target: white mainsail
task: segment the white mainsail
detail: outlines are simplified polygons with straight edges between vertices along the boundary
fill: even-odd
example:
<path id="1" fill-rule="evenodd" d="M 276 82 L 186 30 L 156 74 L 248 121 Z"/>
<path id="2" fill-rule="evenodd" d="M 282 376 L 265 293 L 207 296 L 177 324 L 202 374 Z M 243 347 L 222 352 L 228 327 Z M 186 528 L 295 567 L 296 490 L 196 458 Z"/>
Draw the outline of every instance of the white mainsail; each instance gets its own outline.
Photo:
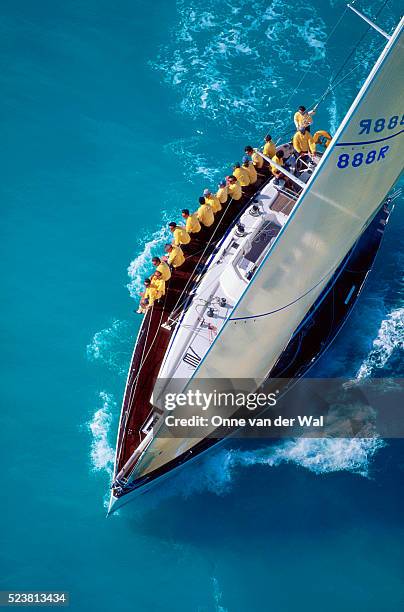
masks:
<path id="1" fill-rule="evenodd" d="M 301 197 L 291 218 L 231 316 L 230 320 L 197 372 L 198 377 L 222 377 L 229 373 L 229 361 L 234 350 L 242 351 L 243 359 L 232 363 L 232 378 L 247 377 L 264 379 L 292 335 L 343 259 L 374 215 L 383 199 L 402 171 L 404 155 L 404 92 L 402 78 L 404 63 L 404 41 L 402 20 L 354 102 Z"/>
<path id="2" fill-rule="evenodd" d="M 193 378 L 226 378 L 231 373 L 232 378 L 248 378 L 263 382 L 309 310 L 321 293 L 339 265 L 373 217 L 387 193 L 399 176 L 403 168 L 404 100 L 401 76 L 404 64 L 404 43 L 402 19 L 352 105 L 300 198 L 291 216 L 207 354 L 197 369 Z M 192 447 L 198 440 L 160 438 L 157 434 L 136 470 L 136 476 L 152 471 Z"/>

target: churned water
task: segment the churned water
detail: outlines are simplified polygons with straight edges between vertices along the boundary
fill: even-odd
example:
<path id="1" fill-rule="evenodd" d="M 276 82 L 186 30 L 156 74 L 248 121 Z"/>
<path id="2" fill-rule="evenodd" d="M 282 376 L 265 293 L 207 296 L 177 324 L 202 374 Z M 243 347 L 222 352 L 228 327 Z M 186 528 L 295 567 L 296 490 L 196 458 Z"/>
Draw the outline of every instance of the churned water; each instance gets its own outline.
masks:
<path id="1" fill-rule="evenodd" d="M 366 25 L 349 12 L 333 36 L 327 40 L 344 9 L 343 0 L 314 0 L 292 5 L 284 0 L 204 0 L 131 1 L 1 2 L 1 132 L 2 396 L 2 532 L 0 589 L 69 590 L 72 610 L 220 611 L 225 612 L 285 611 L 396 610 L 403 603 L 402 515 L 402 442 L 383 441 L 283 441 L 275 444 L 229 443 L 200 459 L 159 489 L 106 521 L 105 510 L 113 462 L 114 444 L 126 372 L 140 320 L 133 312 L 141 278 L 166 238 L 165 224 L 184 206 L 193 207 L 203 186 L 215 186 L 248 144 L 258 145 L 267 131 L 279 138 L 291 130 L 291 114 L 297 104 L 315 104 Z M 402 376 L 404 306 L 402 281 L 404 213 L 398 202 L 369 282 L 344 330 L 316 368 L 317 376 Z M 334 131 L 384 43 L 379 34 L 370 32 L 343 74 L 358 66 L 320 106 L 316 125 Z M 390 0 L 377 20 L 388 31 L 400 17 L 400 2 Z M 374 16 L 382 1 L 359 3 Z"/>

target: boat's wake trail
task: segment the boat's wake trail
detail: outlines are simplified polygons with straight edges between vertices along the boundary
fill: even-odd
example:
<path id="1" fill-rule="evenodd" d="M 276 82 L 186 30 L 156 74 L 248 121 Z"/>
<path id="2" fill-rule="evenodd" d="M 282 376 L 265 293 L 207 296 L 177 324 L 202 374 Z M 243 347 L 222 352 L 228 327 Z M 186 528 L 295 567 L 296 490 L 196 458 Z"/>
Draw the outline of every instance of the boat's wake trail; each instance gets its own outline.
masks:
<path id="1" fill-rule="evenodd" d="M 113 473 L 114 451 L 109 441 L 109 435 L 113 418 L 113 414 L 116 410 L 116 403 L 112 395 L 105 392 L 99 392 L 99 399 L 102 406 L 96 410 L 91 419 L 87 424 L 88 428 L 91 433 L 92 438 L 91 443 L 91 465 L 92 471 L 106 471 L 111 479 Z"/>
<path id="2" fill-rule="evenodd" d="M 197 491 L 208 490 L 220 495 L 230 490 L 236 471 L 241 468 L 256 466 L 276 467 L 288 463 L 302 467 L 316 474 L 326 474 L 339 471 L 346 471 L 367 477 L 372 460 L 379 449 L 383 448 L 386 444 L 382 439 L 374 438 L 334 439 L 318 439 L 301 438 L 290 440 L 278 444 L 247 451 L 238 449 L 227 450 L 223 449 L 205 457 L 201 467 L 202 477 L 184 479 L 182 485 L 185 495 Z M 404 308 L 398 308 L 391 311 L 381 322 L 377 336 L 373 342 L 371 350 L 359 369 L 355 379 L 359 381 L 374 375 L 375 371 L 385 368 L 393 353 L 404 348 Z"/>
<path id="3" fill-rule="evenodd" d="M 346 471 L 366 477 L 368 476 L 370 464 L 376 452 L 385 445 L 384 441 L 376 438 L 368 439 L 315 439 L 302 438 L 295 440 L 290 439 L 278 444 L 250 450 L 230 449 L 223 449 L 206 456 L 200 465 L 196 464 L 177 478 L 175 485 L 176 492 L 181 491 L 185 497 L 200 492 L 207 491 L 220 495 L 228 493 L 232 488 L 235 475 L 240 468 L 244 468 L 260 466 L 274 468 L 284 464 L 292 464 L 307 469 L 316 474 L 327 474 L 340 471 Z M 199 474 L 192 475 L 193 469 Z"/>
<path id="4" fill-rule="evenodd" d="M 385 367 L 395 351 L 404 349 L 404 308 L 399 308 L 390 312 L 387 316 L 381 323 L 377 336 L 373 342 L 372 348 L 370 352 L 359 368 L 356 378 L 358 381 L 371 376 L 377 371 Z"/>
<path id="5" fill-rule="evenodd" d="M 115 372 L 121 375 L 126 374 L 131 354 L 131 344 L 133 333 L 130 327 L 129 322 L 125 321 L 114 320 L 110 326 L 95 333 L 91 341 L 87 346 L 87 358 L 91 361 L 102 363 Z"/>

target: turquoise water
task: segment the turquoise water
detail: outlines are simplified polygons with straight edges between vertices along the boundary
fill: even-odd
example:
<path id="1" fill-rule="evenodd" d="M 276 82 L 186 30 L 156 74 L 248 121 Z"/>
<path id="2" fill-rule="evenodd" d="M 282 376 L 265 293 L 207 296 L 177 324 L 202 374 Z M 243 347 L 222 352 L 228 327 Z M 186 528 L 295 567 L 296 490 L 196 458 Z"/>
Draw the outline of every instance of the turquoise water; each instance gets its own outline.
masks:
<path id="1" fill-rule="evenodd" d="M 147 270 L 150 253 L 160 251 L 164 221 L 185 205 L 193 206 L 202 187 L 215 185 L 248 143 L 258 143 L 265 132 L 282 133 L 290 130 L 290 108 L 315 102 L 364 26 L 354 15 L 347 15 L 336 37 L 326 40 L 343 9 L 343 1 L 314 0 L 292 7 L 283 0 L 226 3 L 207 0 L 200 6 L 187 1 L 81 2 L 1 3 L 2 66 L 1 159 L 2 369 L 2 520 L 0 589 L 69 589 L 72 610 L 228 611 L 350 610 L 363 611 L 398 609 L 404 595 L 400 577 L 403 566 L 400 478 L 402 474 L 402 443 L 284 441 L 268 448 L 255 444 L 227 444 L 175 478 L 156 493 L 106 521 L 105 512 L 119 409 L 139 318 L 132 313 L 138 280 Z M 403 326 L 404 319 L 402 278 L 404 214 L 397 204 L 372 276 L 347 326 L 316 370 L 323 376 L 385 376 L 402 374 Z M 382 45 L 379 35 L 370 33 L 350 66 L 361 64 L 320 107 L 317 124 L 334 130 Z M 400 16 L 400 2 L 391 0 L 377 21 L 389 30 Z M 374 15 L 381 2 L 370 1 L 365 9 Z M 295 96 L 293 91 L 312 62 L 310 70 Z"/>

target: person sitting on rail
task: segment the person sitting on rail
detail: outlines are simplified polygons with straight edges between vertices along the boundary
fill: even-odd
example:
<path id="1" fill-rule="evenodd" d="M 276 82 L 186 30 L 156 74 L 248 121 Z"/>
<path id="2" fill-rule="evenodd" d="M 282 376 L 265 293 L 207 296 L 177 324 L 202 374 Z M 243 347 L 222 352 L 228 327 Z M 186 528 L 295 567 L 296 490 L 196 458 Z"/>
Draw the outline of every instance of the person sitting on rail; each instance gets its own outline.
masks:
<path id="1" fill-rule="evenodd" d="M 156 271 L 160 272 L 163 280 L 166 282 L 171 278 L 171 273 L 170 269 L 168 265 L 165 261 L 163 261 L 158 257 L 152 257 L 152 262 L 156 269 Z"/>
<path id="2" fill-rule="evenodd" d="M 267 157 L 272 158 L 276 153 L 276 146 L 274 142 L 273 143 L 272 138 L 270 134 L 265 135 L 265 144 L 263 150 L 263 154 Z"/>
<path id="3" fill-rule="evenodd" d="M 233 174 L 239 182 L 242 188 L 243 187 L 248 187 L 250 184 L 250 179 L 249 174 L 247 169 L 241 166 L 242 165 L 238 162 L 234 164 L 233 169 Z"/>
<path id="4" fill-rule="evenodd" d="M 254 165 L 252 161 L 250 161 L 248 156 L 244 156 L 242 162 L 243 160 L 243 166 L 247 171 L 249 175 L 250 183 L 250 185 L 254 185 L 257 181 L 258 176 Z"/>
<path id="5" fill-rule="evenodd" d="M 304 159 L 308 157 L 313 158 L 316 151 L 316 146 L 310 133 L 306 128 L 302 127 L 297 131 L 293 137 L 293 146 L 295 154 L 297 159 Z"/>
<path id="6" fill-rule="evenodd" d="M 205 202 L 210 205 L 214 214 L 215 214 L 222 210 L 222 207 L 220 202 L 216 195 L 212 193 L 209 189 L 205 189 L 203 193 L 203 195 L 205 198 Z"/>
<path id="7" fill-rule="evenodd" d="M 272 158 L 272 161 L 276 163 L 281 166 L 284 166 L 284 153 L 280 148 Z M 279 178 L 279 176 L 283 174 L 282 173 L 276 166 L 272 165 L 271 166 L 271 171 L 274 177 Z"/>
<path id="8" fill-rule="evenodd" d="M 227 176 L 228 192 L 230 196 L 233 200 L 237 201 L 241 199 L 243 194 L 242 189 L 240 183 L 234 175 Z"/>
<path id="9" fill-rule="evenodd" d="M 263 167 L 264 163 L 264 161 L 261 155 L 255 150 L 250 146 L 249 145 L 245 147 L 245 153 L 251 158 L 255 168 L 258 172 Z"/>
<path id="10" fill-rule="evenodd" d="M 221 205 L 227 203 L 228 197 L 228 189 L 227 184 L 225 180 L 224 180 L 219 183 L 218 188 L 218 192 L 217 190 L 216 197 L 218 198 Z"/>
<path id="11" fill-rule="evenodd" d="M 180 246 L 169 244 L 165 244 L 165 251 L 168 255 L 163 258 L 167 263 L 167 264 L 175 269 L 179 267 L 184 263 L 185 259 L 184 254 Z"/>
<path id="12" fill-rule="evenodd" d="M 152 284 L 160 295 L 160 297 L 164 296 L 166 291 L 165 290 L 165 282 L 163 278 L 162 274 L 159 270 L 155 270 L 154 274 L 151 276 L 151 280 Z"/>
<path id="13" fill-rule="evenodd" d="M 199 197 L 199 203 L 200 205 L 197 211 L 197 217 L 199 221 L 202 225 L 206 227 L 210 227 L 214 222 L 214 214 L 211 206 L 206 202 L 205 197 Z"/>
<path id="14" fill-rule="evenodd" d="M 185 228 L 188 234 L 196 234 L 200 232 L 201 226 L 197 217 L 197 213 L 190 213 L 189 209 L 183 209 L 181 214 L 186 223 Z"/>
<path id="15" fill-rule="evenodd" d="M 140 293 L 141 297 L 139 307 L 137 311 L 139 314 L 142 313 L 144 314 L 147 310 L 153 306 L 154 302 L 160 298 L 161 294 L 159 290 L 155 287 L 149 277 L 144 280 L 145 291 Z"/>
<path id="16" fill-rule="evenodd" d="M 278 184 L 279 180 L 282 179 L 285 181 L 284 187 L 289 187 L 291 184 L 291 182 L 285 174 L 274 165 L 271 165 L 271 171 L 275 179 L 274 183 Z M 280 148 L 273 157 L 272 161 L 276 163 L 280 166 L 285 166 L 284 157 L 284 151 Z"/>
<path id="17" fill-rule="evenodd" d="M 315 113 L 315 110 L 307 111 L 305 106 L 299 106 L 298 110 L 294 115 L 294 122 L 297 130 L 304 127 L 310 133 L 310 126 L 314 120 L 312 118 Z"/>
<path id="18" fill-rule="evenodd" d="M 169 222 L 169 228 L 173 235 L 173 244 L 177 246 L 190 244 L 191 238 L 189 234 L 183 226 L 179 226 L 174 222 Z"/>

